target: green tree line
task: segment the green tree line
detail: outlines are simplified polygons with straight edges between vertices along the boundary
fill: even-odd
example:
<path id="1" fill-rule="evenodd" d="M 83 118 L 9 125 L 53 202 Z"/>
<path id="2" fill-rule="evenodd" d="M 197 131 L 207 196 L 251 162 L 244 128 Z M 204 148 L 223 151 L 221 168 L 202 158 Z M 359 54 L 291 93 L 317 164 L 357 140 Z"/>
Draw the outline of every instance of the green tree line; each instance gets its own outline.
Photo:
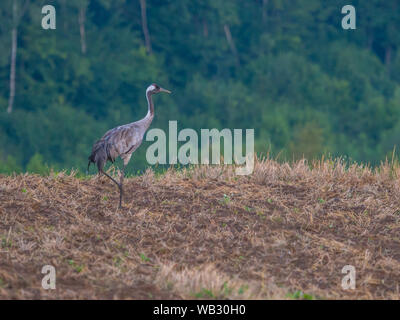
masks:
<path id="1" fill-rule="evenodd" d="M 153 81 L 173 91 L 172 96 L 155 96 L 156 115 L 151 127 L 167 129 L 169 120 L 178 120 L 178 128 L 255 128 L 256 152 L 271 154 L 285 160 L 302 157 L 311 159 L 326 154 L 377 164 L 390 154 L 400 137 L 400 4 L 397 0 L 377 1 L 272 0 L 61 0 L 55 1 L 3 0 L 0 4 L 0 83 L 0 173 L 27 171 L 45 173 L 49 167 L 85 170 L 93 142 L 110 128 L 145 117 L 147 110 L 145 89 Z M 56 30 L 43 30 L 41 8 L 48 3 L 56 8 Z M 356 30 L 343 30 L 341 8 L 348 4 L 356 7 Z M 129 168 L 132 173 L 146 168 L 145 154 L 149 141 L 136 151 Z"/>

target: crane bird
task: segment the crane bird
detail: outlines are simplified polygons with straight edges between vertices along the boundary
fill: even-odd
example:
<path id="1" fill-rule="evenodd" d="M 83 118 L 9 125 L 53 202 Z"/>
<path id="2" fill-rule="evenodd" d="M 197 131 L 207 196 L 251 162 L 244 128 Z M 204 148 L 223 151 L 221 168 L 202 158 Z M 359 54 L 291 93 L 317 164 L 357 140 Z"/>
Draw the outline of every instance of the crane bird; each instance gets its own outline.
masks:
<path id="1" fill-rule="evenodd" d="M 133 152 L 141 145 L 145 133 L 149 127 L 154 117 L 154 104 L 152 99 L 152 95 L 161 92 L 171 93 L 170 91 L 165 89 L 154 83 L 146 89 L 146 96 L 148 104 L 148 114 L 141 120 L 120 126 L 107 131 L 101 139 L 94 143 L 91 154 L 88 159 L 88 171 L 91 163 L 97 164 L 99 174 L 102 173 L 113 181 L 118 186 L 120 193 L 119 208 L 123 207 L 122 206 L 124 171 L 126 166 L 129 162 Z M 103 169 L 107 161 L 111 161 L 113 164 L 118 155 L 123 161 L 123 167 L 122 169 L 119 183 L 104 171 Z"/>

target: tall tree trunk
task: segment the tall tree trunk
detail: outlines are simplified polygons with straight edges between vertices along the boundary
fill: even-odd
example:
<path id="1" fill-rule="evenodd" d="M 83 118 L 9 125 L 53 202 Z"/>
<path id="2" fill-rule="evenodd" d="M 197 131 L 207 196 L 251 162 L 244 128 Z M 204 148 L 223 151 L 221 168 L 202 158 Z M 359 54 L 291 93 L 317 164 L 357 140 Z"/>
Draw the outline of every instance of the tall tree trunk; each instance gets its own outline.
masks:
<path id="1" fill-rule="evenodd" d="M 237 66 L 241 65 L 240 64 L 238 53 L 234 42 L 231 34 L 229 26 L 226 23 L 224 26 L 224 29 L 227 41 L 233 54 L 235 57 Z"/>
<path id="2" fill-rule="evenodd" d="M 206 19 L 203 19 L 203 33 L 204 37 L 206 37 L 207 39 L 208 35 L 208 25 Z"/>
<path id="3" fill-rule="evenodd" d="M 18 28 L 19 22 L 22 17 L 27 10 L 31 0 L 26 0 L 20 10 L 18 15 L 18 3 L 17 5 L 18 0 L 13 0 L 12 5 L 13 3 L 12 12 L 12 19 L 11 42 L 10 77 L 10 88 L 8 106 L 7 111 L 9 114 L 12 113 L 14 106 L 14 102 L 16 94 L 16 64 L 17 60 L 18 38 Z"/>
<path id="4" fill-rule="evenodd" d="M 389 45 L 388 45 L 385 50 L 385 64 L 390 75 L 391 68 L 392 52 L 392 47 Z"/>
<path id="5" fill-rule="evenodd" d="M 152 50 L 150 36 L 147 23 L 146 4 L 146 0 L 140 0 L 141 12 L 142 24 L 142 28 L 145 40 L 145 44 L 147 52 L 150 54 L 152 53 Z"/>
<path id="6" fill-rule="evenodd" d="M 268 0 L 262 0 L 262 19 L 264 24 L 267 20 L 267 15 L 268 17 L 267 10 Z"/>
<path id="7" fill-rule="evenodd" d="M 80 34 L 81 50 L 82 54 L 86 54 L 87 49 L 86 42 L 85 29 L 86 11 L 86 6 L 82 7 L 81 7 L 79 11 L 79 19 Z"/>
<path id="8" fill-rule="evenodd" d="M 8 106 L 7 111 L 9 114 L 13 111 L 13 107 L 15 98 L 16 76 L 16 69 L 17 47 L 17 36 L 18 32 L 17 25 L 17 0 L 13 0 L 13 25 L 11 35 L 12 40 L 11 51 L 10 75 L 10 89 Z"/>

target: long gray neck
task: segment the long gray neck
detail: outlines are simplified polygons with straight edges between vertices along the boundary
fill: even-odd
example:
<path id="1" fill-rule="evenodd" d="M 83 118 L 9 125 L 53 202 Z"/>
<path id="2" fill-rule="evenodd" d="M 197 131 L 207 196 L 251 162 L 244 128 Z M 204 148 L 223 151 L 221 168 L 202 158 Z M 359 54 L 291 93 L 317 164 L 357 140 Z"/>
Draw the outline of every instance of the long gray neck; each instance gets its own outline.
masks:
<path id="1" fill-rule="evenodd" d="M 148 103 L 148 112 L 146 117 L 153 117 L 154 115 L 154 105 L 152 97 L 152 95 L 149 91 L 148 93 L 147 91 L 146 96 Z"/>
<path id="2" fill-rule="evenodd" d="M 146 96 L 148 104 L 148 112 L 145 118 L 143 119 L 147 126 L 148 127 L 152 121 L 154 116 L 154 104 L 152 99 L 152 95 L 150 92 L 146 92 Z"/>

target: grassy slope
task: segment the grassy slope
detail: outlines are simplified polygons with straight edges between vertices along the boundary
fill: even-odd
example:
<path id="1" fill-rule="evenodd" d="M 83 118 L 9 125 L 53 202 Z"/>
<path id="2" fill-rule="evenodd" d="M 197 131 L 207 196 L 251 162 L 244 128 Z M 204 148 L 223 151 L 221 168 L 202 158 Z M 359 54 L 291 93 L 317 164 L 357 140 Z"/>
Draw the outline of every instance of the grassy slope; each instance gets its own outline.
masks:
<path id="1" fill-rule="evenodd" d="M 42 177 L 34 175 L 0 176 L 0 298 L 132 298 L 137 299 L 160 298 L 282 298 L 298 296 L 295 292 L 299 290 L 315 298 L 372 298 L 399 299 L 400 259 L 400 181 L 396 178 L 400 169 L 386 164 L 374 171 L 356 166 L 347 169 L 339 162 L 326 161 L 313 164 L 312 170 L 302 161 L 289 165 L 268 160 L 257 162 L 254 173 L 250 176 L 240 177 L 233 174 L 232 167 L 202 167 L 180 172 L 172 170 L 158 178 L 149 170 L 143 176 L 127 179 L 125 209 L 117 210 L 118 189 L 106 178 L 96 176 L 87 181 L 63 174 Z M 41 267 L 47 264 L 55 265 L 57 274 L 57 290 L 41 290 Z M 357 282 L 355 291 L 341 289 L 342 267 L 349 264 L 356 266 Z"/>

